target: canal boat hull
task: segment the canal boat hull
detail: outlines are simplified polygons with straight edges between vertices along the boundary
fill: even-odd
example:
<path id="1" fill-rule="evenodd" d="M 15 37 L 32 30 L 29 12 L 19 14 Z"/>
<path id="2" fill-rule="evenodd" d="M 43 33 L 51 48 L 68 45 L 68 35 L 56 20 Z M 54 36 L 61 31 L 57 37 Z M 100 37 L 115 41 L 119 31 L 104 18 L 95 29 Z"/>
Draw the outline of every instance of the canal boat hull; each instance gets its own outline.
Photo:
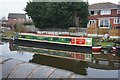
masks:
<path id="1" fill-rule="evenodd" d="M 48 49 L 61 50 L 73 52 L 77 52 L 88 53 L 92 53 L 92 47 L 90 46 L 82 46 L 70 45 L 60 44 L 54 43 L 44 42 L 40 42 L 27 40 L 15 39 L 14 42 L 15 44 L 23 46 L 33 47 L 44 48 Z"/>
<path id="2" fill-rule="evenodd" d="M 92 46 L 92 52 L 100 52 L 101 50 L 101 46 Z"/>

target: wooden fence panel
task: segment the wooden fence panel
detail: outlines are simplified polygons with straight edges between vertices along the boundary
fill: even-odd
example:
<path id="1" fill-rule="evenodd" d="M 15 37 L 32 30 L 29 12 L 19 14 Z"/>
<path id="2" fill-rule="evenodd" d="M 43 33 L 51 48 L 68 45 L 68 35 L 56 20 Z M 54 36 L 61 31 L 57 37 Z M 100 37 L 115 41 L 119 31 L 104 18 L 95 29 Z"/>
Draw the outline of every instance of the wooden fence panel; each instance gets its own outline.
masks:
<path id="1" fill-rule="evenodd" d="M 87 28 L 87 34 L 94 34 L 103 35 L 107 33 L 110 33 L 110 36 L 120 36 L 120 29 L 111 29 L 101 28 L 97 28 L 89 27 L 91 28 Z"/>
<path id="2" fill-rule="evenodd" d="M 110 32 L 110 36 L 120 36 L 120 29 L 111 29 Z"/>
<path id="3" fill-rule="evenodd" d="M 97 28 L 95 28 L 91 27 L 93 28 L 88 28 L 87 31 L 88 34 L 97 34 L 97 30 L 98 32 Z"/>
<path id="4" fill-rule="evenodd" d="M 99 36 L 100 35 L 105 35 L 103 34 L 109 33 L 109 29 L 103 28 L 99 28 L 98 31 Z"/>

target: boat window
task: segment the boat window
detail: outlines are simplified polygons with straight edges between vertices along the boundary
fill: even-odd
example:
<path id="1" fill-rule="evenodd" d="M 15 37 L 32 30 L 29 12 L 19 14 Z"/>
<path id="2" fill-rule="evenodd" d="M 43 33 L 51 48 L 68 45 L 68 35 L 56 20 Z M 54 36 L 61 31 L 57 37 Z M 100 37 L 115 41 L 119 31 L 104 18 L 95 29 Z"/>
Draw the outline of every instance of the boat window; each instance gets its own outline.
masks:
<path id="1" fill-rule="evenodd" d="M 37 36 L 34 36 L 34 39 L 37 39 Z"/>
<path id="2" fill-rule="evenodd" d="M 25 35 L 19 35 L 19 38 L 25 38 Z"/>
<path id="3" fill-rule="evenodd" d="M 70 43 L 71 39 L 69 38 L 59 38 L 60 39 L 57 41 L 65 43 Z"/>
<path id="4" fill-rule="evenodd" d="M 48 37 L 48 41 L 53 41 L 53 37 Z"/>
<path id="5" fill-rule="evenodd" d="M 64 42 L 69 43 L 71 42 L 71 39 L 69 38 L 65 38 L 66 41 Z"/>
<path id="6" fill-rule="evenodd" d="M 64 38 L 60 38 L 59 37 L 58 42 L 64 42 Z"/>
<path id="7" fill-rule="evenodd" d="M 37 35 L 37 40 L 44 40 L 44 37 L 38 36 Z"/>
<path id="8" fill-rule="evenodd" d="M 28 39 L 34 39 L 34 36 L 29 35 L 25 35 L 25 38 Z"/>
<path id="9" fill-rule="evenodd" d="M 58 39 L 60 38 L 54 37 L 53 36 L 53 41 L 58 42 Z"/>
<path id="10" fill-rule="evenodd" d="M 43 39 L 48 41 L 48 37 L 43 37 L 45 38 Z"/>

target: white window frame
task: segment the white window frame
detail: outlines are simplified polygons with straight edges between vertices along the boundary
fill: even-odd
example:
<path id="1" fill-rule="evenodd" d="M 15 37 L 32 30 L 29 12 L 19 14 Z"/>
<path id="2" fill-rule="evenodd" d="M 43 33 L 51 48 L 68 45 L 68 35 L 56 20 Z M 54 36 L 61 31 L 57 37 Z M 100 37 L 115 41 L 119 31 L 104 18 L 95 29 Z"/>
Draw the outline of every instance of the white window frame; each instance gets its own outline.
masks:
<path id="1" fill-rule="evenodd" d="M 117 9 L 117 14 L 120 14 L 120 8 L 118 11 Z"/>
<path id="2" fill-rule="evenodd" d="M 94 23 L 96 23 L 96 20 L 89 20 L 89 25 L 91 25 L 90 22 L 93 24 Z"/>
<path id="3" fill-rule="evenodd" d="M 111 10 L 101 10 L 100 13 L 102 15 L 110 15 L 111 14 Z"/>
<path id="4" fill-rule="evenodd" d="M 97 15 L 98 12 L 96 11 L 94 11 L 94 15 Z"/>
<path id="5" fill-rule="evenodd" d="M 110 26 L 110 19 L 104 19 L 100 19 L 98 25 L 100 28 L 109 28 Z M 105 20 L 108 20 L 109 25 L 107 26 L 109 27 L 102 26 L 104 27 L 99 26 L 101 25 L 100 22 L 101 24 L 101 20 L 103 20 L 103 25 L 107 24 L 105 22 Z"/>
<path id="6" fill-rule="evenodd" d="M 14 20 L 18 20 L 16 19 L 11 19 Z"/>
<path id="7" fill-rule="evenodd" d="M 112 23 L 116 24 L 120 24 L 120 19 L 118 18 L 113 20 L 115 21 Z"/>

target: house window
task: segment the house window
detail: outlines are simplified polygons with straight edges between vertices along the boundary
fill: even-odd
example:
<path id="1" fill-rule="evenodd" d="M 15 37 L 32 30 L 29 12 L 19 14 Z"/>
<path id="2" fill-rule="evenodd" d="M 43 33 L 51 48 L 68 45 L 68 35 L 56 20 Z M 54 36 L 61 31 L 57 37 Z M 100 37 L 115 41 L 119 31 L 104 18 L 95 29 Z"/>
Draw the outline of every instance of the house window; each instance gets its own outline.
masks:
<path id="1" fill-rule="evenodd" d="M 120 19 L 114 19 L 114 24 L 120 24 Z"/>
<path id="2" fill-rule="evenodd" d="M 117 14 L 120 14 L 120 10 L 117 10 Z"/>
<path id="3" fill-rule="evenodd" d="M 90 11 L 90 15 L 97 15 L 97 11 Z"/>
<path id="4" fill-rule="evenodd" d="M 110 26 L 110 20 L 99 20 L 99 26 L 102 28 L 109 28 Z"/>
<path id="5" fill-rule="evenodd" d="M 94 15 L 94 11 L 90 11 L 92 12 L 89 14 Z"/>
<path id="6" fill-rule="evenodd" d="M 111 14 L 111 10 L 101 10 L 101 15 L 106 15 Z"/>
<path id="7" fill-rule="evenodd" d="M 15 20 L 17 19 L 12 19 Z"/>
<path id="8" fill-rule="evenodd" d="M 92 25 L 90 24 L 96 23 L 96 20 L 89 20 L 89 24 Z"/>

